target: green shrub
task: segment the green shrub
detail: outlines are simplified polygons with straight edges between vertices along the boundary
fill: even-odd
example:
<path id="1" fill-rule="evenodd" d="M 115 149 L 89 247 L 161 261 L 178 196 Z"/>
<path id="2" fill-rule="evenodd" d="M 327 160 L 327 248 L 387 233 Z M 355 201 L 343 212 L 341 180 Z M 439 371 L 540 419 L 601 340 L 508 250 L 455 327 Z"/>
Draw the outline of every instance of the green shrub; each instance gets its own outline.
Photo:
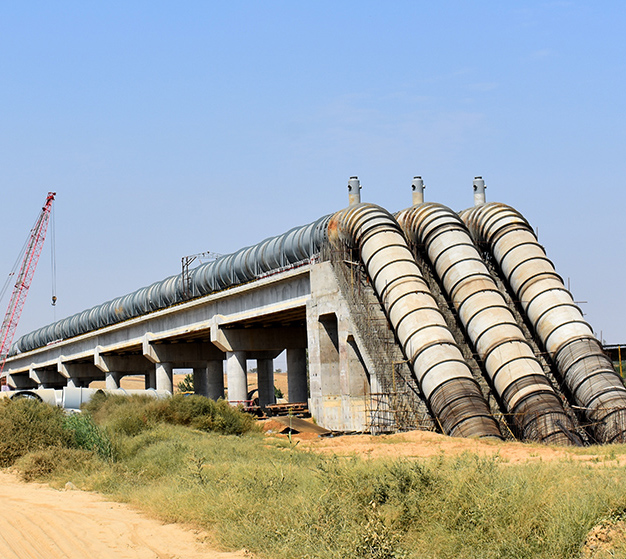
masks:
<path id="1" fill-rule="evenodd" d="M 221 400 L 216 402 L 199 395 L 176 395 L 170 398 L 156 399 L 144 396 L 126 396 L 97 394 L 84 408 L 87 412 L 91 413 L 98 424 L 106 426 L 113 432 L 129 436 L 135 436 L 162 423 L 187 426 L 204 431 L 213 431 L 225 434 L 241 435 L 257 428 L 254 419 L 249 415 Z"/>
<path id="2" fill-rule="evenodd" d="M 109 437 L 106 430 L 96 425 L 91 415 L 87 412 L 66 416 L 64 426 L 73 433 L 73 445 L 77 448 L 93 451 L 105 460 L 113 460 L 113 448 Z"/>
<path id="3" fill-rule="evenodd" d="M 52 447 L 41 450 L 33 451 L 19 458 L 15 463 L 15 468 L 20 472 L 20 476 L 26 481 L 46 479 L 56 475 L 62 475 L 69 476 L 73 478 L 76 474 L 76 469 L 81 468 L 88 473 L 97 468 L 97 463 L 94 459 L 94 453 L 83 449 L 56 447 Z"/>
<path id="4" fill-rule="evenodd" d="M 129 436 L 134 436 L 153 427 L 156 423 L 149 415 L 147 411 L 148 407 L 155 402 L 151 397 L 140 395 L 127 396 L 119 395 L 109 395 L 101 392 L 96 394 L 89 402 L 83 406 L 83 410 L 91 415 L 98 425 L 108 428 L 111 432 Z"/>
<path id="5" fill-rule="evenodd" d="M 62 409 L 42 403 L 36 399 L 20 398 L 13 400 L 5 399 L 0 401 L 0 431 L 2 435 L 0 439 L 0 466 L 4 467 L 12 465 L 19 458 L 29 452 L 45 449 L 49 447 L 58 447 L 69 446 L 71 439 L 71 433 L 64 428 L 65 415 Z"/>
<path id="6" fill-rule="evenodd" d="M 178 383 L 177 387 L 180 392 L 194 392 L 195 388 L 194 387 L 194 379 L 192 374 L 186 374 L 182 381 Z"/>

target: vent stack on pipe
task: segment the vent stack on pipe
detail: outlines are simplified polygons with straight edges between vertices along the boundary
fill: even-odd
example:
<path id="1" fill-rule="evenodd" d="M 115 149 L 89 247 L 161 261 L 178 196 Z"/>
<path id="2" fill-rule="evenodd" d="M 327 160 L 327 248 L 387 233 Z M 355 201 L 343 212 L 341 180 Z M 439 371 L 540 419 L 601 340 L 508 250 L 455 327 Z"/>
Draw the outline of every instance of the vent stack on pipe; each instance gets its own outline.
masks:
<path id="1" fill-rule="evenodd" d="M 550 444 L 568 445 L 579 442 L 575 433 L 575 427 L 563 408 L 561 403 L 516 321 L 515 317 L 487 268 L 466 227 L 458 215 L 446 206 L 434 203 L 426 203 L 397 213 L 396 218 L 409 241 L 425 248 L 426 254 L 454 307 L 467 334 L 484 365 L 485 370 L 504 410 L 521 439 L 538 441 Z"/>
<path id="2" fill-rule="evenodd" d="M 559 372 L 575 404 L 582 410 L 596 441 L 601 443 L 626 442 L 626 388 L 583 315 L 538 241 L 532 228 L 520 213 L 506 204 L 490 203 L 461 212 L 461 216 L 477 242 L 484 243 L 493 256 L 503 278 L 521 305 L 529 321 Z"/>
<path id="3" fill-rule="evenodd" d="M 421 176 L 415 176 L 412 182 L 412 192 L 413 190 L 412 199 L 412 204 L 415 206 L 424 203 L 424 192 L 425 186 L 423 180 Z"/>
<path id="4" fill-rule="evenodd" d="M 359 204 L 345 209 L 333 215 L 328 226 L 329 239 L 335 246 L 356 248 L 399 341 L 419 386 L 444 433 L 454 436 L 501 437 L 498 426 L 462 354 L 446 324 L 445 320 L 421 273 L 398 224 L 389 212 L 373 204 Z"/>
<path id="5" fill-rule="evenodd" d="M 361 203 L 361 196 L 360 192 L 361 188 L 360 182 L 357 176 L 351 176 L 348 182 L 349 202 L 350 207 Z"/>
<path id="6" fill-rule="evenodd" d="M 486 203 L 485 188 L 486 190 L 485 182 L 481 176 L 475 177 L 473 182 L 474 200 L 474 206 L 478 206 Z"/>

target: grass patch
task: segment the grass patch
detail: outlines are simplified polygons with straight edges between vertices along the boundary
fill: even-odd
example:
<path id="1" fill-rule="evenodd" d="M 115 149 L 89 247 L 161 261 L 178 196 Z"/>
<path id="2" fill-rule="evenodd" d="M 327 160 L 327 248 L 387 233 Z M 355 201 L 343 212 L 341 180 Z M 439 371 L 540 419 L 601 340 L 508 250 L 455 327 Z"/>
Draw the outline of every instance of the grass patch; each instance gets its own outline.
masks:
<path id="1" fill-rule="evenodd" d="M 85 411 L 92 415 L 98 424 L 106 426 L 113 432 L 131 437 L 163 423 L 189 426 L 198 430 L 219 432 L 225 434 L 239 435 L 256 429 L 256 423 L 252 417 L 231 406 L 225 400 L 213 401 L 202 396 L 190 395 L 176 395 L 171 398 L 157 399 L 146 396 L 122 396 L 99 393 L 85 406 Z"/>
<path id="2" fill-rule="evenodd" d="M 0 446 L 0 466 L 5 467 L 11 465 L 23 455 L 52 447 L 64 447 L 72 444 L 72 436 L 64 427 L 65 415 L 62 409 L 42 404 L 36 400 L 25 398 L 21 398 L 14 400 L 4 399 L 0 401 Z"/>
<path id="3" fill-rule="evenodd" d="M 415 558 L 578 558 L 588 531 L 607 518 L 621 518 L 626 508 L 626 485 L 622 480 L 624 470 L 608 463 L 590 466 L 575 460 L 509 465 L 498 457 L 482 458 L 472 454 L 416 460 L 366 460 L 319 455 L 287 444 L 285 440 L 266 438 L 248 428 L 246 416 L 231 408 L 222 416 L 220 404 L 177 397 L 164 401 L 108 398 L 92 403 L 80 420 L 61 418 L 60 441 L 51 436 L 52 445 L 30 449 L 14 463 L 27 479 L 44 478 L 60 486 L 71 480 L 77 486 L 94 489 L 140 508 L 166 521 L 185 521 L 213 532 L 224 547 L 234 549 L 247 548 L 265 558 L 347 558 L 380 559 Z M 36 415 L 57 426 L 56 412 L 38 410 Z M 105 434 L 111 445 L 111 455 L 98 449 Z M 33 410 L 25 404 L 23 412 L 33 414 Z"/>

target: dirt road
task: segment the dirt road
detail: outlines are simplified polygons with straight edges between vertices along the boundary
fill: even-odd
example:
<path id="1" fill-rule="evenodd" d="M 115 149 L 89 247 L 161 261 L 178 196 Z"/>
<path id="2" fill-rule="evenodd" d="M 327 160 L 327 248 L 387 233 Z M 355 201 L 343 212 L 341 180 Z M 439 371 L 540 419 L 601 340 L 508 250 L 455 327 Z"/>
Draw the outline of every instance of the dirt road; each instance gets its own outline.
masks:
<path id="1" fill-rule="evenodd" d="M 201 541 L 203 535 L 176 525 L 166 525 L 141 515 L 125 505 L 106 501 L 98 494 L 74 490 L 58 491 L 41 484 L 23 483 L 15 475 L 0 472 L 0 558 L 8 559 L 240 559 L 253 557 L 245 552 L 223 553 L 216 551 Z"/>

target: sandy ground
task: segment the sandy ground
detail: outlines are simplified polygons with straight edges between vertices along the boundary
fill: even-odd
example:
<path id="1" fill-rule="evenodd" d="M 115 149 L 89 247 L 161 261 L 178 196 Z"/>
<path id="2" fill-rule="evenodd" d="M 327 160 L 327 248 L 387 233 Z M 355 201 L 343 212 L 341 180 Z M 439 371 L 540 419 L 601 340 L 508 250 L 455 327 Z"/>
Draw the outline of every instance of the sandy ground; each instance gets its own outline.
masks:
<path id="1" fill-rule="evenodd" d="M 626 466 L 626 455 L 614 453 L 609 456 L 586 453 L 578 453 L 574 450 L 527 443 L 478 439 L 455 438 L 427 431 L 418 431 L 376 436 L 361 434 L 329 437 L 321 436 L 312 429 L 308 433 L 305 428 L 301 433 L 292 434 L 292 439 L 297 441 L 300 448 L 322 453 L 343 456 L 359 456 L 363 458 L 392 458 L 411 459 L 435 457 L 439 455 L 454 456 L 468 452 L 487 457 L 496 456 L 504 463 L 511 464 L 565 460 L 579 461 L 592 465 Z M 283 421 L 271 419 L 262 422 L 262 427 L 267 435 L 286 438 L 286 429 L 287 425 L 283 417 Z"/>
<path id="2" fill-rule="evenodd" d="M 166 525 L 141 515 L 125 505 L 109 502 L 97 494 L 77 490 L 58 491 L 41 484 L 23 483 L 13 474 L 0 471 L 0 509 L 3 519 L 0 531 L 0 558 L 5 559 L 231 559 L 252 558 L 247 552 L 223 553 L 210 548 L 203 540 L 208 539 L 208 535 L 176 525 Z"/>

